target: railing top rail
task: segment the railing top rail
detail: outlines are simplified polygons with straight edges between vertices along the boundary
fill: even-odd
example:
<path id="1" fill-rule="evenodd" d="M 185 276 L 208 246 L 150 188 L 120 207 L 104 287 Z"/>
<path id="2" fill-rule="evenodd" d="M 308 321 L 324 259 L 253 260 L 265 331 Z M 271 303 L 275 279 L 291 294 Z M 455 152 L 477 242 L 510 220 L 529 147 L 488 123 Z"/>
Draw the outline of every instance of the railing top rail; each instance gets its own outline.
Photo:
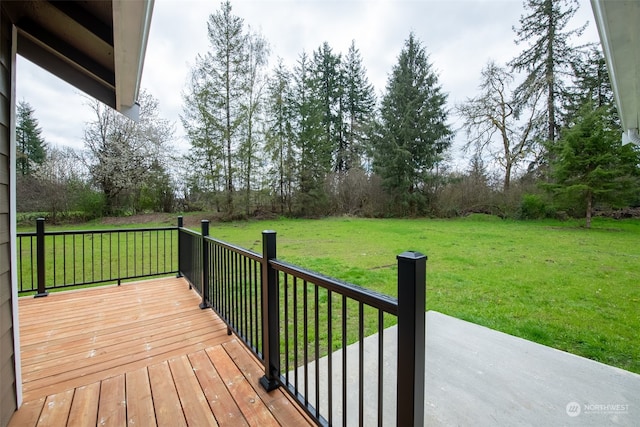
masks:
<path id="1" fill-rule="evenodd" d="M 214 238 L 206 235 L 205 240 L 232 251 L 244 256 L 250 259 L 260 262 L 262 261 L 262 255 L 250 250 L 228 243 Z"/>
<path id="2" fill-rule="evenodd" d="M 303 280 L 306 280 L 326 289 L 348 297 L 352 299 L 381 310 L 393 315 L 398 315 L 398 302 L 396 298 L 355 285 L 326 276 L 319 273 L 304 269 L 280 260 L 271 260 L 270 262 L 273 268 L 279 271 L 290 274 Z"/>
<path id="3" fill-rule="evenodd" d="M 22 237 L 33 237 L 37 236 L 37 235 L 36 231 L 33 231 L 29 232 L 16 232 L 17 236 Z"/>
<path id="4" fill-rule="evenodd" d="M 179 230 L 185 233 L 195 236 L 200 237 L 201 235 L 201 233 L 185 227 L 179 227 Z"/>
<path id="5" fill-rule="evenodd" d="M 114 233 L 135 232 L 160 231 L 166 231 L 175 230 L 178 228 L 175 226 L 167 226 L 167 227 L 131 228 L 106 229 L 86 230 L 75 230 L 53 231 L 45 231 L 45 235 L 69 235 L 92 234 L 103 234 Z M 32 232 L 18 232 L 17 235 L 20 236 L 36 236 L 36 231 Z"/>

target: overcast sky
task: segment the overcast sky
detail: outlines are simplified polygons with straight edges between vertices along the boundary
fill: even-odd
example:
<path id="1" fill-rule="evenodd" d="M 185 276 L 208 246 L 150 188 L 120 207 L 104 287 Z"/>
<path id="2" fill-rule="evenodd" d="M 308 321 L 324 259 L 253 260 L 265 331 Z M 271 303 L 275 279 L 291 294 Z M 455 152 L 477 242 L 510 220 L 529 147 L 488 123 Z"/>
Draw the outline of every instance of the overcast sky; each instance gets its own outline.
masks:
<path id="1" fill-rule="evenodd" d="M 326 40 L 336 53 L 346 54 L 352 39 L 360 51 L 370 80 L 379 95 L 384 91 L 387 79 L 409 34 L 412 30 L 426 49 L 444 91 L 449 94 L 448 107 L 451 111 L 454 105 L 476 95 L 481 70 L 490 58 L 502 64 L 515 57 L 522 48 L 514 43 L 513 26 L 519 26 L 518 20 L 523 11 L 522 0 L 232 0 L 233 13 L 243 18 L 245 23 L 263 34 L 271 46 L 271 66 L 280 56 L 290 68 L 304 50 L 310 54 Z M 141 86 L 158 98 L 161 116 L 176 123 L 176 149 L 184 152 L 189 148 L 179 118 L 182 106 L 182 93 L 190 69 L 197 54 L 206 52 L 209 46 L 206 31 L 206 23 L 209 15 L 219 9 L 220 1 L 176 0 L 156 0 L 154 8 Z M 85 105 L 86 99 L 79 91 L 24 59 L 18 58 L 17 99 L 29 102 L 34 109 L 46 141 L 51 145 L 81 148 L 84 125 L 93 118 Z M 572 28 L 590 22 L 583 36 L 577 43 L 599 41 L 589 0 L 580 0 L 580 9 L 568 27 Z M 459 126 L 457 118 L 452 113 L 449 120 L 455 129 Z M 459 132 L 458 145 L 463 133 Z"/>

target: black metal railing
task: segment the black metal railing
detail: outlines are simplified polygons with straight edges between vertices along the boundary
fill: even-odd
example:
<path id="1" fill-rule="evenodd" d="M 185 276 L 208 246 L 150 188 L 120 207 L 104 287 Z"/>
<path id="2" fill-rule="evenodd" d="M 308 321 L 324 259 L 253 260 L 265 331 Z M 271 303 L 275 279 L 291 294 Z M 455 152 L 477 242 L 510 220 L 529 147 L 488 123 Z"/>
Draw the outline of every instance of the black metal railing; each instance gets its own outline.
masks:
<path id="1" fill-rule="evenodd" d="M 277 259 L 276 232 L 263 231 L 263 255 L 209 237 L 209 223 L 203 220 L 199 237 L 202 241 L 202 275 L 190 275 L 202 279 L 201 308 L 212 308 L 227 324 L 230 332 L 235 332 L 265 365 L 265 375 L 259 381 L 267 391 L 282 385 L 319 425 L 388 425 L 395 422 L 399 426 L 422 425 L 424 421 L 425 302 L 426 256 L 409 251 L 398 256 L 398 298 L 393 298 L 298 267 Z M 395 338 L 385 333 L 386 327 L 397 322 Z M 387 360 L 390 353 L 394 360 Z"/>
<path id="2" fill-rule="evenodd" d="M 212 308 L 228 326 L 229 333 L 234 332 L 258 357 L 262 359 L 262 282 L 261 278 L 262 258 L 260 254 L 221 241 L 209 236 L 209 221 L 202 220 L 200 233 L 179 227 L 180 254 L 180 272 L 200 294 L 202 298 L 200 308 Z"/>
<path id="3" fill-rule="evenodd" d="M 202 295 L 202 284 L 203 258 L 202 254 L 203 240 L 199 233 L 183 227 L 183 218 L 179 216 L 178 221 L 178 274 L 185 277 L 188 281 L 191 287 L 194 287 L 199 294 Z"/>
<path id="4" fill-rule="evenodd" d="M 201 233 L 184 228 L 180 216 L 176 227 L 90 231 L 45 232 L 43 219 L 38 221 L 36 233 L 18 233 L 18 277 L 20 293 L 36 291 L 39 297 L 51 289 L 178 273 L 201 295 L 200 308 L 213 310 L 226 322 L 229 334 L 234 332 L 263 363 L 266 372 L 259 382 L 267 391 L 282 386 L 319 425 L 377 425 L 420 426 L 424 424 L 425 320 L 426 256 L 411 251 L 398 255 L 398 299 L 387 296 L 278 260 L 275 231 L 263 231 L 262 255 L 221 241 L 209 236 L 209 221 L 201 221 Z"/>
<path id="5" fill-rule="evenodd" d="M 104 283 L 120 283 L 125 280 L 172 274 L 178 273 L 178 244 L 177 227 L 139 228 L 111 230 L 73 231 L 45 231 L 45 219 L 37 219 L 36 232 L 25 232 L 17 233 L 17 259 L 18 293 L 23 294 L 35 292 L 39 296 L 47 295 L 48 290 Z"/>
<path id="6" fill-rule="evenodd" d="M 398 305 L 395 299 L 279 261 L 272 261 L 273 268 L 279 273 L 279 290 L 283 304 L 279 311 L 280 334 L 275 334 L 283 350 L 280 355 L 280 382 L 290 390 L 311 415 L 329 425 L 383 425 L 385 414 L 385 392 L 392 384 L 384 384 L 384 340 L 385 316 L 398 316 Z M 365 337 L 377 334 L 377 345 L 374 352 L 365 357 Z M 365 374 L 366 358 L 372 359 L 373 376 L 370 368 Z M 348 346 L 357 342 L 357 352 L 349 354 Z M 365 393 L 369 397 L 367 405 L 370 410 L 365 415 Z M 349 378 L 355 379 L 350 386 Z"/>

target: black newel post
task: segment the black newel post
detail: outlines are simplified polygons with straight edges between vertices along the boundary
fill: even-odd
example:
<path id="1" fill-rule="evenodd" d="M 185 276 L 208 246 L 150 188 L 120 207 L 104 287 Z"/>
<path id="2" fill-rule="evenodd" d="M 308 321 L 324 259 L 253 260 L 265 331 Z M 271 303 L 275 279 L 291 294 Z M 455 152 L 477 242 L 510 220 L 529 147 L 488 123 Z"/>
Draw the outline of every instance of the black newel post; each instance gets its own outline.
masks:
<path id="1" fill-rule="evenodd" d="M 206 241 L 206 237 L 209 236 L 209 220 L 202 220 L 201 223 L 202 245 L 202 281 L 201 279 L 202 287 L 202 301 L 199 306 L 201 309 L 210 308 L 209 301 L 209 246 Z"/>
<path id="2" fill-rule="evenodd" d="M 38 293 L 34 297 L 44 297 L 48 295 L 48 293 L 45 288 L 45 218 L 38 218 L 36 221 L 36 244 L 37 250 L 36 257 L 37 279 L 37 289 Z"/>
<path id="3" fill-rule="evenodd" d="M 265 375 L 260 379 L 260 383 L 266 391 L 271 391 L 279 386 L 280 361 L 279 352 L 280 343 L 279 340 L 279 325 L 278 292 L 277 273 L 269 262 L 277 257 L 276 244 L 276 231 L 267 230 L 263 232 L 262 273 L 262 308 L 263 352 L 265 371 Z"/>
<path id="4" fill-rule="evenodd" d="M 176 277 L 180 278 L 183 277 L 183 257 L 181 243 L 182 238 L 181 237 L 181 228 L 183 228 L 183 217 L 178 215 L 177 222 L 177 229 L 178 227 L 177 236 L 177 242 L 178 264 L 178 271 Z M 189 281 L 189 289 L 191 289 L 191 284 Z"/>
<path id="5" fill-rule="evenodd" d="M 426 256 L 417 252 L 405 252 L 397 256 L 398 264 L 398 320 L 397 395 L 397 426 L 424 426 L 425 368 L 425 307 L 426 285 Z"/>

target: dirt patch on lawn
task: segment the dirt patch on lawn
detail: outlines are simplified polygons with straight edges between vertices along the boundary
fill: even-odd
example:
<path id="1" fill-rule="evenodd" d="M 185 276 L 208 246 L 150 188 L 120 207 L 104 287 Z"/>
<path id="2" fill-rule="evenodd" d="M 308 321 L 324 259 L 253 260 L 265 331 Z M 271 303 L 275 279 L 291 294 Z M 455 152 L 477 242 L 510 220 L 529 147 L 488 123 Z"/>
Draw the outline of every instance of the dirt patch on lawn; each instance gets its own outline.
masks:
<path id="1" fill-rule="evenodd" d="M 169 225 L 173 225 L 177 224 L 177 214 L 159 213 L 152 213 L 150 214 L 141 214 L 122 217 L 106 217 L 101 220 L 101 223 L 107 225 L 125 225 L 134 224 L 157 223 L 161 223 Z"/>
<path id="2" fill-rule="evenodd" d="M 176 226 L 179 214 L 175 213 L 150 213 L 148 214 L 141 214 L 122 217 L 105 217 L 100 222 L 106 226 L 112 226 L 136 224 L 159 224 L 169 226 Z M 200 215 L 188 215 L 183 217 L 183 225 L 188 228 L 199 229 L 201 225 L 201 220 L 208 220 L 213 223 L 220 220 L 213 214 L 205 212 L 201 212 Z"/>
<path id="3" fill-rule="evenodd" d="M 146 224 L 150 223 L 161 224 L 168 226 L 173 226 L 177 225 L 177 219 L 180 214 L 174 213 L 150 213 L 148 214 L 141 214 L 122 217 L 105 217 L 100 222 L 106 226 L 113 226 L 135 224 Z M 201 225 L 201 220 L 207 220 L 213 223 L 223 221 L 220 213 L 202 211 L 195 214 L 190 214 L 183 216 L 183 225 L 188 228 L 199 229 Z M 274 219 L 279 216 L 269 212 L 257 211 L 249 219 L 256 220 Z M 247 218 L 243 216 L 239 216 L 231 220 L 246 220 Z"/>

